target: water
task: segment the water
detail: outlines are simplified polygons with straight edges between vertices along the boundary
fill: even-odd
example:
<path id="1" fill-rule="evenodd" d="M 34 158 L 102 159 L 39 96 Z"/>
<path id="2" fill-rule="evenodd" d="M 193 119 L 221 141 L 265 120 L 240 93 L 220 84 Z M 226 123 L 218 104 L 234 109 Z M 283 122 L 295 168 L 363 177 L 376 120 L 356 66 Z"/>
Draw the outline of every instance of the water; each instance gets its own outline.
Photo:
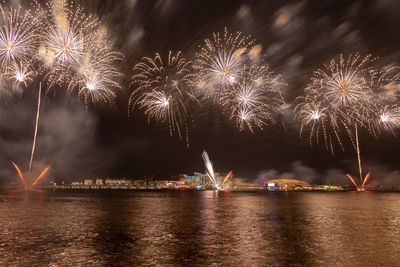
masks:
<path id="1" fill-rule="evenodd" d="M 0 266 L 61 266 L 182 265 L 265 266 L 357 266 L 400 265 L 400 194 L 390 193 L 328 193 L 306 192 L 272 193 L 234 193 L 207 191 L 191 192 L 187 191 L 165 192 L 116 191 L 100 192 L 38 192 L 22 193 L 2 191 L 0 195 Z"/>

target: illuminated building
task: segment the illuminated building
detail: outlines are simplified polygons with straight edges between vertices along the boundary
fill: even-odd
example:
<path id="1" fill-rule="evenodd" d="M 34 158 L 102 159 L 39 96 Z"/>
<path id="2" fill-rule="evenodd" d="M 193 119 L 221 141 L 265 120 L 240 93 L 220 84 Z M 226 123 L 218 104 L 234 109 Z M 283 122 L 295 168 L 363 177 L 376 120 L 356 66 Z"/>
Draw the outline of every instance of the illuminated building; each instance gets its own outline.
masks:
<path id="1" fill-rule="evenodd" d="M 90 179 L 85 179 L 84 181 L 84 185 L 90 186 L 93 185 L 93 181 Z"/>
<path id="2" fill-rule="evenodd" d="M 106 179 L 105 181 L 105 185 L 109 186 L 122 185 L 130 185 L 131 183 L 131 181 L 130 180 L 122 179 Z"/>
<path id="3" fill-rule="evenodd" d="M 200 173 L 195 171 L 193 176 L 191 176 L 184 174 L 184 181 L 189 185 L 200 185 L 208 183 L 209 179 L 208 180 L 207 174 Z"/>
<path id="4" fill-rule="evenodd" d="M 311 185 L 304 181 L 293 179 L 273 179 L 275 180 L 270 180 L 266 182 L 261 182 L 261 184 L 266 184 L 269 190 L 273 191 L 278 190 L 295 190 L 297 189 L 310 190 L 312 189 Z"/>

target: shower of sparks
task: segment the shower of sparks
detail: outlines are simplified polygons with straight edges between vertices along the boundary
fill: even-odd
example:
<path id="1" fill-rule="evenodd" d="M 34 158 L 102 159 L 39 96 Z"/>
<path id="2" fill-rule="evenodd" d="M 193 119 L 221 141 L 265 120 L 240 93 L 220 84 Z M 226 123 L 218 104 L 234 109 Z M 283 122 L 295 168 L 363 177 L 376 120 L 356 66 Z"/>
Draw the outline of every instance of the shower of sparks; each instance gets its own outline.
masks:
<path id="1" fill-rule="evenodd" d="M 243 36 L 241 32 L 231 33 L 225 28 L 224 33 L 213 33 L 212 38 L 206 38 L 198 53 L 196 53 L 194 64 L 196 71 L 196 78 L 194 81 L 200 90 L 207 95 L 214 95 L 220 91 L 222 87 L 232 85 L 236 83 L 240 80 L 243 71 L 245 67 L 246 61 L 250 58 L 249 53 L 255 45 L 253 40 L 248 36 Z M 207 88 L 199 86 L 204 82 L 208 84 Z"/>
<path id="2" fill-rule="evenodd" d="M 300 122 L 300 133 L 309 132 L 309 138 L 311 145 L 314 137 L 318 144 L 321 137 L 324 141 L 325 147 L 333 153 L 334 149 L 334 143 L 337 142 L 344 151 L 344 148 L 342 140 L 343 134 L 349 137 L 354 145 L 354 126 L 357 125 L 362 128 L 366 128 L 370 133 L 376 136 L 375 122 L 378 115 L 377 108 L 383 99 L 378 93 L 376 87 L 373 82 L 374 75 L 378 72 L 372 67 L 373 59 L 370 55 L 363 57 L 356 54 L 351 55 L 346 58 L 342 55 L 337 58 L 332 60 L 322 68 L 315 71 L 310 81 L 305 90 L 306 96 L 297 98 L 299 103 L 295 109 L 296 117 Z"/>
<path id="3" fill-rule="evenodd" d="M 35 185 L 43 178 L 44 178 L 46 174 L 47 174 L 51 167 L 50 165 L 47 166 L 34 181 L 31 185 L 28 185 L 18 165 L 12 161 L 11 162 L 12 164 L 17 171 L 19 177 L 23 183 L 24 185 L 24 189 L 27 190 L 32 190 Z"/>
<path id="4" fill-rule="evenodd" d="M 83 37 L 79 34 L 75 34 L 71 28 L 67 26 L 65 29 L 57 25 L 56 25 L 50 29 L 46 37 L 45 43 L 48 48 L 54 56 L 54 60 L 62 64 L 71 64 L 76 63 L 79 58 L 83 55 Z"/>
<path id="5" fill-rule="evenodd" d="M 356 188 L 358 192 L 362 192 L 365 191 L 365 186 L 370 177 L 370 173 L 367 173 L 367 174 L 361 182 L 359 183 L 356 182 L 356 179 L 349 174 L 346 174 L 346 176 L 352 183 Z"/>
<path id="6" fill-rule="evenodd" d="M 76 0 L 71 2 L 59 0 L 40 2 L 35 0 L 32 5 L 36 11 L 42 18 L 41 22 L 42 24 L 41 40 L 38 49 L 39 58 L 43 63 L 46 68 L 46 79 L 48 83 L 48 89 L 57 84 L 62 86 L 74 79 L 77 74 L 76 71 L 86 55 L 87 48 L 98 33 L 100 26 L 98 18 L 94 15 L 90 15 L 86 14 L 84 9 Z M 106 41 L 104 45 L 107 49 L 108 45 Z"/>
<path id="7" fill-rule="evenodd" d="M 206 169 L 206 172 L 209 179 L 216 189 L 218 186 L 215 175 L 212 163 L 209 157 L 207 152 L 204 150 L 202 154 L 202 157 L 204 161 Z"/>
<path id="8" fill-rule="evenodd" d="M 191 89 L 192 67 L 190 61 L 183 57 L 180 51 L 175 54 L 170 51 L 165 61 L 163 59 L 160 54 L 156 53 L 154 59 L 145 57 L 133 67 L 132 83 L 134 90 L 129 100 L 129 112 L 135 107 L 143 109 L 149 120 L 154 119 L 168 125 L 170 130 L 171 136 L 175 131 L 181 139 L 182 137 L 182 131 L 185 127 L 189 115 L 187 112 L 187 105 L 197 103 Z"/>
<path id="9" fill-rule="evenodd" d="M 82 6 L 76 1 L 66 1 L 58 0 L 41 2 L 41 1 L 34 0 L 32 5 L 37 14 L 40 14 L 42 27 L 40 42 L 38 46 L 38 56 L 45 68 L 45 74 L 44 78 L 46 82 L 48 90 L 56 85 L 61 86 L 67 86 L 67 96 L 69 97 L 75 93 L 88 106 L 91 102 L 100 103 L 108 103 L 116 97 L 115 90 L 120 88 L 119 81 L 121 74 L 118 70 L 117 66 L 122 57 L 120 53 L 112 50 L 106 29 L 100 23 L 99 19 L 94 15 L 88 15 Z"/>
<path id="10" fill-rule="evenodd" d="M 99 37 L 91 42 L 84 50 L 84 55 L 75 66 L 75 71 L 76 73 L 68 84 L 68 95 L 72 95 L 74 91 L 77 91 L 78 95 L 87 105 L 91 102 L 96 103 L 100 102 L 105 103 L 109 102 L 116 97 L 115 90 L 121 88 L 118 81 L 122 75 L 116 67 L 118 62 L 120 62 L 122 57 L 120 53 L 113 51 L 107 46 L 107 42 Z"/>
<path id="11" fill-rule="evenodd" d="M 32 65 L 27 62 L 23 63 L 25 62 L 20 61 L 19 63 L 14 63 L 7 67 L 6 72 L 6 76 L 11 80 L 15 81 L 18 85 L 23 84 L 26 88 L 28 84 L 30 82 L 31 82 L 35 73 L 32 69 Z"/>
<path id="12" fill-rule="evenodd" d="M 217 178 L 216 178 L 212 163 L 207 152 L 204 150 L 203 149 L 202 156 L 202 157 L 204 161 L 206 169 L 206 173 L 210 181 L 211 182 L 215 189 L 220 190 L 226 183 L 232 175 L 232 171 L 229 172 L 222 181 L 221 185 L 217 183 Z"/>
<path id="13" fill-rule="evenodd" d="M 29 10 L 23 10 L 21 6 L 14 8 L 12 7 L 8 9 L 1 4 L 0 9 L 0 65 L 3 69 L 13 63 L 19 63 L 35 55 L 37 42 L 38 42 L 39 34 L 38 34 L 40 27 L 38 19 L 34 16 L 33 16 Z"/>
<path id="14" fill-rule="evenodd" d="M 240 130 L 244 130 L 245 125 L 252 133 L 255 126 L 262 130 L 264 126 L 275 123 L 274 117 L 282 111 L 280 107 L 284 104 L 282 93 L 282 89 L 285 85 L 281 80 L 279 76 L 273 74 L 267 67 L 254 65 L 243 72 L 243 77 L 232 88 L 232 90 L 226 91 L 226 95 L 222 96 L 223 102 L 223 106 L 227 109 L 231 109 L 231 118 L 235 120 Z"/>

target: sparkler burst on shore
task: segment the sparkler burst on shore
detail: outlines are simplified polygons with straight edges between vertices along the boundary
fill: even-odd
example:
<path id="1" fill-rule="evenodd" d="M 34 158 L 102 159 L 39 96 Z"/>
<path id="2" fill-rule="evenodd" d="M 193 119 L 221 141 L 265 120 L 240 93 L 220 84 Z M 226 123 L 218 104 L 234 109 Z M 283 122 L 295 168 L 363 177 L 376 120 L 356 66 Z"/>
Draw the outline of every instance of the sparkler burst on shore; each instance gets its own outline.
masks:
<path id="1" fill-rule="evenodd" d="M 217 182 L 216 180 L 214 171 L 212 163 L 209 157 L 207 152 L 204 150 L 202 153 L 202 157 L 204 161 L 206 169 L 206 172 L 208 177 L 213 185 L 217 188 Z"/>
<path id="2" fill-rule="evenodd" d="M 197 102 L 191 90 L 192 67 L 190 61 L 183 57 L 180 51 L 175 54 L 170 51 L 165 61 L 162 58 L 160 54 L 156 53 L 154 59 L 145 57 L 133 67 L 132 85 L 134 86 L 134 90 L 129 99 L 129 113 L 136 106 L 144 111 L 150 121 L 152 119 L 168 124 L 171 136 L 175 131 L 182 139 L 182 129 L 184 129 L 188 116 L 186 104 Z"/>
<path id="3" fill-rule="evenodd" d="M 12 164 L 16 170 L 18 174 L 19 179 L 20 178 L 24 185 L 24 189 L 27 190 L 32 190 L 35 185 L 42 179 L 45 177 L 45 176 L 49 171 L 51 167 L 49 164 L 35 179 L 32 183 L 32 184 L 29 185 L 23 175 L 18 165 L 12 161 L 11 162 Z"/>
<path id="4" fill-rule="evenodd" d="M 232 176 L 232 171 L 229 172 L 224 178 L 220 184 L 217 183 L 217 178 L 216 178 L 212 163 L 207 152 L 204 150 L 203 149 L 202 156 L 202 157 L 204 161 L 206 169 L 206 172 L 207 176 L 212 184 L 216 190 L 221 190 L 226 183 Z"/>
<path id="5" fill-rule="evenodd" d="M 236 83 L 241 77 L 246 61 L 249 57 L 249 53 L 255 45 L 255 41 L 248 36 L 243 36 L 241 32 L 230 33 L 226 27 L 223 33 L 213 33 L 212 38 L 207 38 L 204 40 L 204 44 L 196 54 L 194 64 L 196 71 L 195 85 L 207 95 L 213 95 L 219 92 L 220 87 L 232 85 Z M 201 86 L 203 82 L 207 84 L 206 88 Z"/>

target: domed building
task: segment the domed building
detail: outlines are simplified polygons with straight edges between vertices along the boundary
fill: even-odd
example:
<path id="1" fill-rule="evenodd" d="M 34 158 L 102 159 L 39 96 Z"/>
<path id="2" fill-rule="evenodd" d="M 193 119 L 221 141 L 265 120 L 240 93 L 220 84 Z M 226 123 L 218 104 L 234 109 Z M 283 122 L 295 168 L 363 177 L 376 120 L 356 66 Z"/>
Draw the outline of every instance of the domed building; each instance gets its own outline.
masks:
<path id="1" fill-rule="evenodd" d="M 266 182 L 269 190 L 273 191 L 276 190 L 283 190 L 302 189 L 308 190 L 312 189 L 311 185 L 308 183 L 304 181 L 293 179 L 273 179 L 275 180 L 270 180 Z"/>

